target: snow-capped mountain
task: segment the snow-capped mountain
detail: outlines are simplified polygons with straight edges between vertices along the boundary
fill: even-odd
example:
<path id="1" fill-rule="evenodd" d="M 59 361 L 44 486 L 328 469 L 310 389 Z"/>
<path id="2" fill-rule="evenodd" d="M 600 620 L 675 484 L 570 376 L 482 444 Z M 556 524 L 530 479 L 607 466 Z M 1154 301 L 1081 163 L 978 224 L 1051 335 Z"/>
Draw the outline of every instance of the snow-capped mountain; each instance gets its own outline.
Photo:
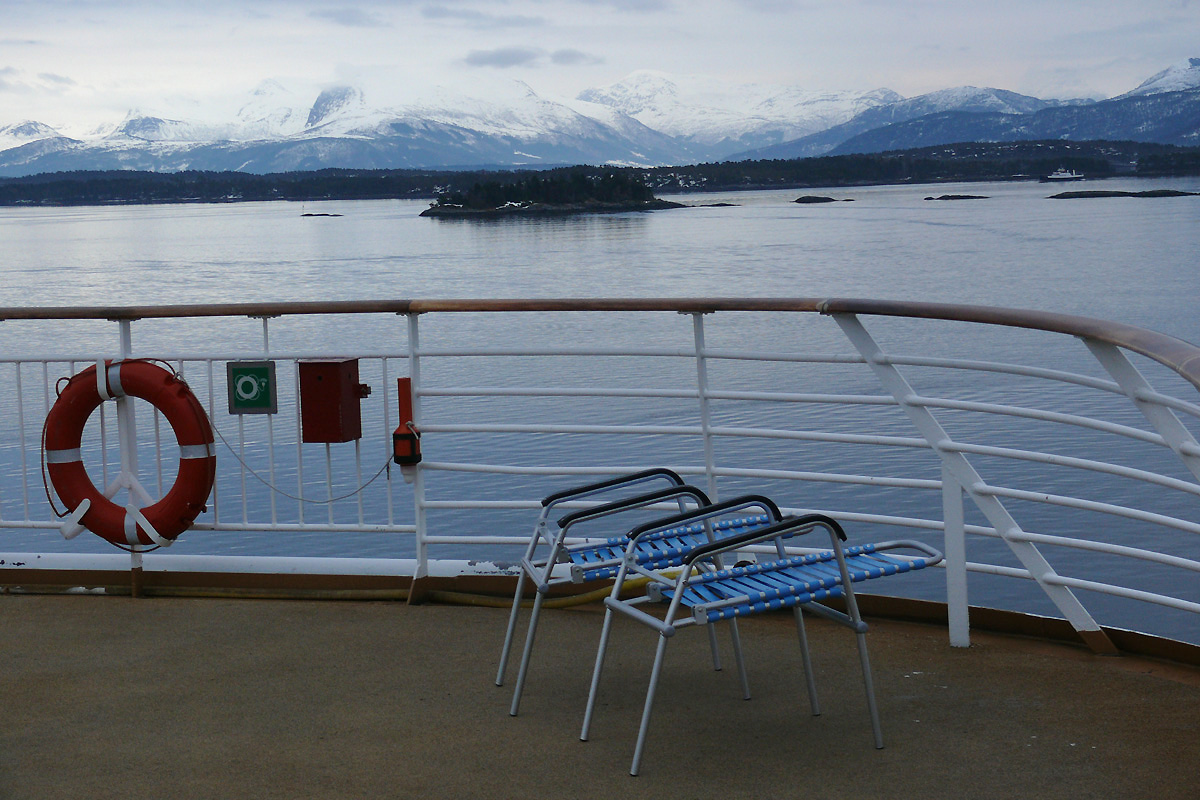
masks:
<path id="1" fill-rule="evenodd" d="M 472 96 L 430 85 L 398 105 L 379 105 L 355 86 L 297 89 L 272 80 L 263 82 L 229 113 L 200 121 L 169 114 L 136 111 L 79 139 L 68 138 L 49 126 L 28 120 L 0 127 L 0 175 L 95 169 L 288 171 L 327 168 L 514 168 L 568 164 L 665 165 L 754 158 L 794 158 L 832 153 L 871 152 L 953 142 L 1051 138 L 1125 139 L 1180 144 L 1200 144 L 1200 59 L 1192 59 L 1164 70 L 1124 95 L 1100 102 L 1044 100 L 994 88 L 957 87 L 906 99 L 886 89 L 858 92 L 819 92 L 787 86 L 726 84 L 708 78 L 641 71 L 607 86 L 587 90 L 572 99 L 545 96 L 518 80 L 477 86 Z"/>
<path id="2" fill-rule="evenodd" d="M 0 127 L 0 151 L 6 150 L 37 141 L 61 136 L 58 131 L 40 122 L 27 120 L 20 122 Z"/>
<path id="3" fill-rule="evenodd" d="M 37 156 L 0 147 L 0 175 L 80 169 L 137 169 L 169 171 L 195 169 L 265 172 L 341 167 L 352 168 L 427 168 L 549 166 L 575 163 L 637 165 L 684 163 L 695 159 L 685 145 L 610 108 L 575 100 L 557 100 L 540 96 L 525 84 L 511 81 L 485 101 L 430 86 L 422 99 L 397 108 L 373 107 L 359 88 L 347 86 L 326 87 L 309 104 L 297 104 L 297 96 L 275 81 L 260 85 L 231 122 L 220 124 L 174 119 L 133 111 L 117 126 Z M 18 144 L 26 144 L 32 136 L 57 134 L 31 130 Z"/>
<path id="4" fill-rule="evenodd" d="M 586 143 L 586 149 L 627 149 L 624 157 L 608 156 L 605 161 L 624 164 L 683 163 L 691 159 L 692 153 L 683 145 L 661 131 L 657 131 L 612 108 L 583 101 L 543 97 L 523 82 L 515 81 L 504 86 L 505 91 L 492 93 L 486 100 L 442 88 L 397 110 L 405 120 L 419 120 L 474 132 L 479 135 L 514 141 L 526 158 L 533 158 L 538 149 L 546 146 L 569 147 L 572 142 Z"/>
<path id="5" fill-rule="evenodd" d="M 1028 114 L 976 113 L 949 111 L 925 115 L 907 121 L 874 128 L 840 142 L 829 153 L 833 155 L 882 152 L 967 142 L 986 142 L 1045 140 L 1137 141 L 1190 146 L 1200 145 L 1200 88 L 1188 90 L 1119 97 L 1083 105 L 1050 107 Z"/>
<path id="6" fill-rule="evenodd" d="M 322 91 L 311 107 L 304 126 L 308 130 L 337 125 L 340 133 L 375 116 L 374 112 L 367 104 L 361 90 L 350 86 L 337 86 Z"/>
<path id="7" fill-rule="evenodd" d="M 256 86 L 249 99 L 239 108 L 236 117 L 236 125 L 242 138 L 252 140 L 282 138 L 300 133 L 304 128 L 315 104 L 274 80 L 267 80 Z"/>
<path id="8" fill-rule="evenodd" d="M 942 90 L 869 108 L 840 124 L 827 127 L 816 133 L 774 146 L 736 154 L 733 158 L 794 158 L 818 156 L 832 151 L 842 143 L 868 131 L 934 114 L 950 112 L 990 113 L 1016 115 L 1033 113 L 1049 107 L 1074 104 L 1067 101 L 1045 100 L 1000 89 L 962 86 Z"/>
<path id="9" fill-rule="evenodd" d="M 201 122 L 163 118 L 138 110 L 132 110 L 116 128 L 104 136 L 103 140 L 116 143 L 135 142 L 155 143 L 160 142 L 199 143 L 229 139 L 233 126 L 220 124 L 214 125 Z"/>
<path id="10" fill-rule="evenodd" d="M 734 151 L 760 147 L 798 138 L 844 122 L 866 109 L 901 100 L 901 96 L 887 89 L 858 92 L 811 91 L 789 86 L 728 84 L 698 76 L 673 76 L 653 71 L 637 71 L 616 83 L 582 92 L 578 99 L 612 107 L 654 129 L 675 137 L 705 151 L 712 157 L 722 157 Z"/>
<path id="11" fill-rule="evenodd" d="M 0 174 L 23 175 L 43 171 L 31 166 L 45 156 L 80 145 L 79 141 L 64 136 L 54 129 L 42 123 L 28 120 L 0 127 Z"/>
<path id="12" fill-rule="evenodd" d="M 1122 98 L 1126 97 L 1141 96 L 1200 88 L 1200 58 L 1191 58 L 1183 62 L 1175 64 L 1153 76 L 1128 93 L 1119 96 Z"/>

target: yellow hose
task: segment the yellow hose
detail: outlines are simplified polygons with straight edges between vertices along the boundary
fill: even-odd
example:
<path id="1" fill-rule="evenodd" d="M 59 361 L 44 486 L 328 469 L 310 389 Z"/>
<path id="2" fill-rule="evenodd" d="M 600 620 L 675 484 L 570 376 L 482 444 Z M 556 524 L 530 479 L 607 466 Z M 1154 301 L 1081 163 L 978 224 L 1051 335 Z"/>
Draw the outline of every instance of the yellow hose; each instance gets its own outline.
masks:
<path id="1" fill-rule="evenodd" d="M 294 589 L 212 588 L 143 586 L 140 593 L 147 597 L 186 597 L 215 599 L 324 600 L 362 601 L 369 600 L 408 600 L 410 589 L 334 589 L 316 590 Z M 507 597 L 446 590 L 431 590 L 422 593 L 423 599 L 444 604 L 499 608 L 511 607 L 511 599 Z M 569 608 L 599 601 L 611 594 L 611 586 L 605 586 L 582 594 L 549 598 L 543 602 L 543 607 L 554 609 Z M 46 587 L 41 589 L 22 587 L 16 591 L 23 593 L 62 593 L 71 591 L 60 587 Z M 623 586 L 627 589 L 637 589 L 649 583 L 649 579 L 643 577 L 627 581 Z M 105 594 L 130 595 L 130 588 L 107 587 Z M 534 600 L 522 600 L 521 608 L 531 608 Z M 673 573 L 664 573 L 664 577 L 674 577 Z M 5 587 L 6 593 L 13 587 Z"/>
<path id="2" fill-rule="evenodd" d="M 433 601 L 449 604 L 504 608 L 511 607 L 511 599 L 489 595 L 482 595 L 462 592 L 438 590 L 431 590 L 424 596 Z M 611 586 L 607 586 L 581 594 L 547 599 L 542 603 L 542 608 L 567 608 L 599 601 L 611 594 Z M 642 577 L 624 582 L 624 589 L 637 589 L 649 583 L 650 579 Z M 533 600 L 522 600 L 521 608 L 532 608 Z M 678 570 L 663 573 L 663 577 L 672 578 L 678 576 Z"/>
<path id="3" fill-rule="evenodd" d="M 439 603 L 488 607 L 511 607 L 512 602 L 509 598 L 452 591 L 432 590 L 425 595 L 429 599 Z M 567 608 L 598 601 L 611 594 L 611 587 L 603 587 L 583 594 L 546 599 L 543 603 L 542 608 Z M 634 588 L 647 584 L 648 580 L 643 578 L 625 583 L 625 587 Z M 533 600 L 522 600 L 521 608 L 532 608 Z"/>
<path id="4" fill-rule="evenodd" d="M 319 600 L 363 601 L 368 600 L 406 600 L 409 595 L 409 589 L 328 589 L 316 590 L 294 589 L 210 588 L 168 587 L 142 587 L 141 594 L 148 597 L 182 597 L 216 599 Z M 114 592 L 110 590 L 107 594 L 128 594 L 129 592 Z"/>

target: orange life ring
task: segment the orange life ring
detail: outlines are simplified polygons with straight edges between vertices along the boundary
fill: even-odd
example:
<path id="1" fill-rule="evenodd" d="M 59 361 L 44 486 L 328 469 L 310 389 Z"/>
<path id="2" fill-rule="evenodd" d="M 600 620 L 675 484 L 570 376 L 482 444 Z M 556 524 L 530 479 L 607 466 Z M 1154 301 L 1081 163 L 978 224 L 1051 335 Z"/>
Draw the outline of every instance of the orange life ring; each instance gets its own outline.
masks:
<path id="1" fill-rule="evenodd" d="M 90 504 L 77 523 L 118 546 L 168 544 L 189 527 L 203 510 L 214 485 L 216 464 L 213 431 L 203 407 L 182 379 L 153 363 L 139 359 L 106 363 L 101 374 L 93 365 L 69 379 L 46 418 L 44 430 L 45 464 L 52 486 L 69 511 L 76 511 L 85 500 Z M 169 491 L 160 500 L 142 509 L 124 508 L 113 503 L 94 485 L 83 464 L 81 449 L 82 432 L 90 416 L 104 401 L 122 396 L 138 397 L 154 405 L 170 424 L 180 447 L 179 471 Z"/>

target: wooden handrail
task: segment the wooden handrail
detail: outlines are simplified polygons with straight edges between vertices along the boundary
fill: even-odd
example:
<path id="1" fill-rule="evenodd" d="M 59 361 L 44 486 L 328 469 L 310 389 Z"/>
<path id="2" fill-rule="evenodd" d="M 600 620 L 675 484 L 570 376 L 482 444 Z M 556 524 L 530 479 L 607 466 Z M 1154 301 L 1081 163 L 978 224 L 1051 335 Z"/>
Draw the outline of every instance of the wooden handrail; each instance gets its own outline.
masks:
<path id="1" fill-rule="evenodd" d="M 35 307 L 0 307 L 0 320 L 59 320 L 98 319 L 119 320 L 227 316 L 270 317 L 293 315 L 384 313 L 399 314 L 601 311 L 606 312 L 640 312 L 659 311 L 689 313 L 728 311 L 878 315 L 968 322 L 1047 331 L 1097 340 L 1136 352 L 1170 368 L 1200 390 L 1200 347 L 1184 340 L 1137 326 L 1095 318 L 1044 311 L 973 305 L 847 298 L 752 298 L 709 297 L 698 298 L 409 299 L 126 306 Z"/>

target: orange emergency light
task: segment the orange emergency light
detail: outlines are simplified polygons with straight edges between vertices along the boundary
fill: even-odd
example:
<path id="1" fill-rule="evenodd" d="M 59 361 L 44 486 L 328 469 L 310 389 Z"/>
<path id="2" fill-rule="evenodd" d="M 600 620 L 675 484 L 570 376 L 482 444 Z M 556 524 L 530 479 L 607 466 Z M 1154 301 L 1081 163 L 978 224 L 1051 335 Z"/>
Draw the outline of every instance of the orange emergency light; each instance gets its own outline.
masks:
<path id="1" fill-rule="evenodd" d="M 393 461 L 402 467 L 402 472 L 406 481 L 411 481 L 415 471 L 415 465 L 421 461 L 420 434 L 413 422 L 413 407 L 411 378 L 397 378 L 397 392 L 399 419 L 399 425 L 393 434 Z"/>

